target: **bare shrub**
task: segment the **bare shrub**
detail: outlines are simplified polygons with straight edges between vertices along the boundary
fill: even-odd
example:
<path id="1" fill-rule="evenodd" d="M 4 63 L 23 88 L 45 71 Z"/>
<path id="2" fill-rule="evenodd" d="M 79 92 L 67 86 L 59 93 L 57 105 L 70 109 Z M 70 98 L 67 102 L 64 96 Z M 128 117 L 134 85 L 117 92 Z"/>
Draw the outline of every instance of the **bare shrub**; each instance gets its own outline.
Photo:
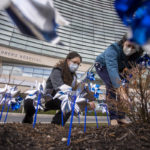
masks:
<path id="1" fill-rule="evenodd" d="M 138 122 L 150 122 L 150 70 L 146 67 L 142 65 L 135 65 L 137 66 L 132 66 L 132 69 L 126 69 L 123 75 L 126 81 L 126 83 L 123 87 L 125 90 L 127 94 L 127 98 L 126 99 L 118 95 L 119 97 L 117 102 L 114 102 L 117 107 L 118 111 L 125 112 L 130 119 L 131 121 Z"/>

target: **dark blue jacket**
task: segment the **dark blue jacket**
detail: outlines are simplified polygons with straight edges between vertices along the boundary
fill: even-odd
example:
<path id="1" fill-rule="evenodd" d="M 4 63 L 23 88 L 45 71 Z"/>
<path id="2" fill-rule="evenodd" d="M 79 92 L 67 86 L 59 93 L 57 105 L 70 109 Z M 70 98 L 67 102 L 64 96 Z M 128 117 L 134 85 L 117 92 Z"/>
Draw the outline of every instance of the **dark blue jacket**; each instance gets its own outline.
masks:
<path id="1" fill-rule="evenodd" d="M 119 72 L 121 72 L 124 68 L 128 66 L 128 59 L 123 52 L 123 49 L 117 44 L 119 43 L 115 43 L 111 45 L 103 52 L 103 53 L 98 56 L 97 55 L 96 62 L 99 62 L 102 66 L 106 67 L 111 81 L 114 88 L 118 88 L 120 85 L 120 79 Z"/>

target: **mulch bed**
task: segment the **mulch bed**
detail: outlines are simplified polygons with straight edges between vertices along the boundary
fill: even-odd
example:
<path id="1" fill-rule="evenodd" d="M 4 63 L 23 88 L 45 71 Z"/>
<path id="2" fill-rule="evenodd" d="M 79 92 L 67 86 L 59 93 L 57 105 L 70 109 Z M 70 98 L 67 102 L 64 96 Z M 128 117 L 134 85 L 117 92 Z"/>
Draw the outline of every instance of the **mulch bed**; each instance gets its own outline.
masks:
<path id="1" fill-rule="evenodd" d="M 55 125 L 49 124 L 36 124 L 36 127 L 33 129 L 32 125 L 24 124 L 19 124 L 14 123 L 10 124 L 0 124 L 0 150 L 53 150 L 70 149 L 96 150 L 150 150 L 150 124 L 133 124 L 115 127 L 111 126 L 110 127 L 106 126 L 101 126 L 97 129 L 95 126 L 91 127 L 87 127 L 86 133 L 83 132 L 83 126 L 74 125 L 72 131 L 71 138 L 71 142 L 70 146 L 67 146 L 67 142 L 66 140 L 68 135 L 69 127 L 67 126 L 63 127 Z"/>

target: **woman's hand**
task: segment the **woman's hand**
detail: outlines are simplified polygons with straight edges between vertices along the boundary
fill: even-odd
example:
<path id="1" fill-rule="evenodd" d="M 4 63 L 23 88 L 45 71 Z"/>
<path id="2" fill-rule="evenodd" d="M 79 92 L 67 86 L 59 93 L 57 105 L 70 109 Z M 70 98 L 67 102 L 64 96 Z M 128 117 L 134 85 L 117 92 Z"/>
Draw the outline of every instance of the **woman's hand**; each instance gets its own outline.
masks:
<path id="1" fill-rule="evenodd" d="M 128 100 L 128 96 L 125 90 L 125 87 L 124 89 L 121 85 L 117 90 L 117 94 L 120 95 L 121 98 L 125 100 Z"/>
<path id="2" fill-rule="evenodd" d="M 89 102 L 89 104 L 91 108 L 91 109 L 95 109 L 95 103 L 93 102 Z"/>

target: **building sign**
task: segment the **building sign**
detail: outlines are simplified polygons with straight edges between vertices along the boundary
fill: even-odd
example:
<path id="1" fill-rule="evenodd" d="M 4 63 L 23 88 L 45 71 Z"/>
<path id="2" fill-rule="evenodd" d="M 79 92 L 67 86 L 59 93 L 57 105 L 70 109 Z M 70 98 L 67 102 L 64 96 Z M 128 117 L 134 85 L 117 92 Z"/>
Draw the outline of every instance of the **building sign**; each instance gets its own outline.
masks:
<path id="1" fill-rule="evenodd" d="M 12 48 L 5 47 L 0 45 L 0 57 L 3 57 L 7 59 L 7 58 L 12 59 L 14 59 L 18 61 L 23 61 L 27 63 L 25 64 L 30 63 L 32 63 L 38 65 L 50 67 L 54 67 L 61 59 L 47 56 L 44 56 L 40 54 L 35 54 L 27 52 L 21 50 L 17 50 Z M 84 72 L 88 70 L 91 66 L 90 64 L 83 64 L 79 67 L 79 71 L 80 71 Z"/>
<path id="2" fill-rule="evenodd" d="M 5 49 L 1 49 L 0 52 L 0 56 L 5 57 L 6 57 L 19 60 L 30 62 L 34 63 L 38 63 L 42 61 L 41 60 L 39 57 L 34 57 L 30 55 L 19 53 L 12 51 L 14 50 L 10 50 L 3 48 Z"/>

